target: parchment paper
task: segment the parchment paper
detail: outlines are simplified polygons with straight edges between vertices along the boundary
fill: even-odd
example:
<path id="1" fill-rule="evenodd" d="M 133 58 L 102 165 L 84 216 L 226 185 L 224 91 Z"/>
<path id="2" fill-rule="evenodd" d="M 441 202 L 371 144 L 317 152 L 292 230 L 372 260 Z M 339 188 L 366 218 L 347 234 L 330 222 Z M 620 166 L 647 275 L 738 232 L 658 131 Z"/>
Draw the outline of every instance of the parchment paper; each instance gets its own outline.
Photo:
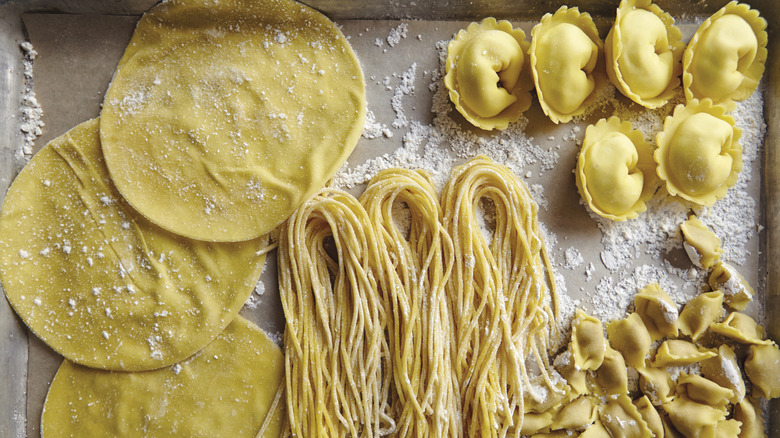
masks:
<path id="1" fill-rule="evenodd" d="M 138 17 L 47 14 L 30 14 L 23 17 L 30 40 L 38 52 L 34 72 L 34 89 L 44 112 L 44 133 L 36 142 L 36 149 L 81 122 L 98 115 L 101 100 Z M 390 126 L 396 116 L 390 103 L 401 74 L 415 64 L 418 72 L 414 94 L 404 97 L 405 112 L 409 119 L 425 124 L 432 123 L 430 73 L 440 68 L 435 42 L 448 39 L 469 23 L 408 21 L 407 36 L 393 47 L 387 41 L 388 33 L 402 22 L 395 21 L 347 21 L 340 23 L 363 64 L 367 85 L 368 107 L 379 122 Z M 564 135 L 571 133 L 572 125 L 555 125 L 543 115 L 536 100 L 526 115 L 530 121 L 524 133 L 543 149 L 562 145 L 557 151 L 560 155 L 555 168 L 540 175 L 538 164 L 527 169 L 531 174 L 526 183 L 543 185 L 548 205 L 540 211 L 540 219 L 559 239 L 557 245 L 550 248 L 556 264 L 562 264 L 564 248 L 578 248 L 586 261 L 576 269 L 558 269 L 565 279 L 569 295 L 582 300 L 585 308 L 589 307 L 588 294 L 593 292 L 596 283 L 586 280 L 585 267 L 593 262 L 595 278 L 609 274 L 599 259 L 601 233 L 580 202 L 572 173 L 576 160 L 576 141 L 562 142 Z M 30 335 L 27 413 L 27 436 L 38 436 L 41 408 L 48 386 L 62 359 L 34 337 Z M 255 309 L 245 308 L 241 313 L 272 335 L 281 336 L 284 322 L 276 284 L 275 252 L 271 252 L 262 278 L 264 294 L 254 297 L 258 302 Z M 348 162 L 353 165 L 394 150 L 402 144 L 404 129 L 396 129 L 392 138 L 362 139 Z M 758 267 L 759 241 L 755 237 L 748 245 L 750 271 L 743 272 L 751 283 L 760 288 Z M 667 257 L 675 266 L 689 263 L 681 250 L 669 253 Z M 756 177 L 751 189 L 754 199 L 760 199 L 760 178 Z M 587 124 L 580 121 L 581 131 L 575 136 L 581 141 Z M 534 23 L 522 23 L 522 27 L 530 37 L 530 30 Z M 593 123 L 603 115 L 595 114 L 588 123 Z M 383 81 L 390 77 L 390 90 Z M 648 259 L 641 259 L 639 263 L 654 263 Z M 692 33 L 696 28 L 688 26 L 687 33 Z M 352 193 L 359 194 L 361 189 L 355 188 Z"/>

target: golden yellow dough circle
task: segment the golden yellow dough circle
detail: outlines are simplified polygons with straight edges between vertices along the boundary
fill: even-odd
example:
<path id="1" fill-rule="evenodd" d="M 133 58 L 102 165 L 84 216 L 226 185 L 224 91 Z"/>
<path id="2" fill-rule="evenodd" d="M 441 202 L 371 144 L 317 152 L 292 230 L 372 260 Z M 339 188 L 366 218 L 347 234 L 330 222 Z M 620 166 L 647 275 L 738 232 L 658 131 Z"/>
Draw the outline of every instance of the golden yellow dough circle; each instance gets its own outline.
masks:
<path id="1" fill-rule="evenodd" d="M 70 360 L 94 368 L 135 371 L 160 368 L 178 362 L 204 347 L 232 321 L 255 286 L 264 262 L 265 237 L 238 243 L 213 243 L 187 239 L 156 226 L 132 209 L 113 186 L 101 154 L 98 131 L 99 120 L 95 119 L 81 124 L 45 146 L 17 176 L 6 197 L 0 217 L 0 279 L 9 302 L 28 327 L 49 346 Z"/>
<path id="2" fill-rule="evenodd" d="M 259 237 L 276 227 L 331 177 L 357 144 L 365 118 L 365 84 L 360 64 L 344 36 L 329 19 L 310 8 L 290 0 L 223 0 L 215 3 L 198 0 L 170 0 L 151 9 L 143 16 L 118 66 L 105 98 L 101 115 L 101 138 L 108 167 L 118 189 L 131 205 L 159 226 L 190 238 L 211 241 L 239 241 Z"/>
<path id="3" fill-rule="evenodd" d="M 130 373 L 90 369 L 67 361 L 63 362 L 50 387 L 43 409 L 41 427 L 41 437 L 67 436 L 80 437 L 139 436 L 152 437 L 172 436 L 185 437 L 241 437 L 254 438 L 269 416 L 265 436 L 280 436 L 284 401 L 273 402 L 284 377 L 284 363 L 282 351 L 258 328 L 239 316 L 216 339 L 195 355 L 171 367 L 146 372 Z"/>

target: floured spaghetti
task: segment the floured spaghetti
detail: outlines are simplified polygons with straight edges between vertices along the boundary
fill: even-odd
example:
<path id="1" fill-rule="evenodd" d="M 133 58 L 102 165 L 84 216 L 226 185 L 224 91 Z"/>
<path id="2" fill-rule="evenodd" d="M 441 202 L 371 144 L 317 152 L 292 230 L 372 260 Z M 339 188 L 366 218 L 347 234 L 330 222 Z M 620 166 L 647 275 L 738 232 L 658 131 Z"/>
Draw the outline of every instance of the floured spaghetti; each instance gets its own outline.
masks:
<path id="1" fill-rule="evenodd" d="M 288 418 L 291 435 L 304 437 L 323 436 L 382 436 L 395 428 L 389 414 L 388 399 L 390 384 L 388 344 L 385 339 L 386 313 L 378 291 L 378 281 L 373 271 L 379 257 L 375 238 L 366 212 L 353 196 L 338 190 L 324 189 L 305 204 L 282 226 L 278 254 L 280 295 L 286 318 L 285 345 L 285 370 Z"/>
<path id="2" fill-rule="evenodd" d="M 537 207 L 524 184 L 507 168 L 480 156 L 455 169 L 442 194 L 443 222 L 454 243 L 454 269 L 447 288 L 453 311 L 455 326 L 455 348 L 453 364 L 460 385 L 463 414 L 463 428 L 466 436 L 519 436 L 525 409 L 524 403 L 525 389 L 541 384 L 551 391 L 560 390 L 552 378 L 548 354 L 548 341 L 557 337 L 557 308 L 555 284 L 537 218 Z M 486 216 L 487 221 L 494 221 L 492 236 L 485 236 L 480 228 L 478 210 L 482 204 L 487 211 L 495 210 Z M 539 382 L 531 382 L 529 364 L 538 365 Z"/>
<path id="3" fill-rule="evenodd" d="M 379 277 L 388 305 L 388 326 L 387 333 L 392 360 L 393 382 L 391 396 L 393 417 L 398 425 L 394 436 L 425 437 L 461 436 L 462 432 L 459 392 L 451 361 L 452 328 L 453 323 L 445 293 L 445 285 L 452 268 L 452 241 L 440 221 L 441 208 L 428 173 L 402 169 L 390 169 L 381 172 L 372 179 L 360 200 L 365 207 L 377 238 L 380 257 Z M 408 212 L 409 223 L 397 224 L 399 210 Z"/>

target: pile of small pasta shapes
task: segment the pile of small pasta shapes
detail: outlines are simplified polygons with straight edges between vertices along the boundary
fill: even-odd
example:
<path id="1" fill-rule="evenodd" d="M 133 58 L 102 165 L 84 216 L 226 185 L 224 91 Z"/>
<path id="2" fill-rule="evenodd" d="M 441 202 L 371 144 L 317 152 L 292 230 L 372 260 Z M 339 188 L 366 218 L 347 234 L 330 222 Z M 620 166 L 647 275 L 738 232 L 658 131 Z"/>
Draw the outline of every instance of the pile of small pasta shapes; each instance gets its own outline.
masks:
<path id="1" fill-rule="evenodd" d="M 566 383 L 553 369 L 548 355 L 559 346 L 558 305 L 554 279 L 537 218 L 537 207 L 523 182 L 507 168 L 480 156 L 455 169 L 439 200 L 426 171 L 387 169 L 374 177 L 359 200 L 340 190 L 322 189 L 284 224 L 279 241 L 279 284 L 286 320 L 285 343 L 287 419 L 288 432 L 296 436 L 520 436 L 527 407 L 541 403 L 550 393 L 566 394 Z M 480 227 L 480 218 L 487 218 L 490 226 Z"/>

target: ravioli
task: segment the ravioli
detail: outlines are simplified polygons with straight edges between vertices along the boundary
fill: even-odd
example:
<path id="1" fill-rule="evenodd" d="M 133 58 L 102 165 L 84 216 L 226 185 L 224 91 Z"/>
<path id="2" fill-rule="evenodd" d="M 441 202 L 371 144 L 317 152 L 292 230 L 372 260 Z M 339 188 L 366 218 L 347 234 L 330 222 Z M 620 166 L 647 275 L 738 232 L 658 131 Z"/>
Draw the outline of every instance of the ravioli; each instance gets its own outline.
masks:
<path id="1" fill-rule="evenodd" d="M 604 337 L 602 324 L 598 319 L 586 314 L 578 309 L 575 313 L 574 319 L 572 323 L 571 348 L 575 369 L 580 370 L 594 370 L 600 367 L 604 359 L 606 344 Z"/>
<path id="2" fill-rule="evenodd" d="M 457 110 L 472 124 L 484 130 L 506 129 L 510 123 L 517 121 L 520 117 L 531 105 L 531 90 L 533 86 L 527 52 L 531 44 L 525 40 L 525 33 L 520 29 L 513 28 L 510 22 L 489 17 L 478 23 L 472 23 L 465 30 L 461 30 L 448 46 L 444 82 L 449 91 L 449 95 Z"/>
<path id="3" fill-rule="evenodd" d="M 736 310 L 744 310 L 753 297 L 754 291 L 745 278 L 732 266 L 724 262 L 718 262 L 713 269 L 710 275 L 708 282 L 712 288 L 723 292 L 724 301 L 727 305 Z"/>
<path id="4" fill-rule="evenodd" d="M 553 14 L 545 14 L 539 23 L 532 30 L 532 39 L 530 49 L 530 63 L 538 98 L 544 113 L 556 124 L 569 122 L 573 117 L 584 113 L 604 79 L 598 68 L 603 62 L 603 45 L 591 16 L 586 13 L 580 13 L 578 8 L 569 8 L 562 6 Z"/>
<path id="5" fill-rule="evenodd" d="M 642 106 L 653 109 L 665 105 L 680 82 L 678 78 L 682 70 L 681 60 L 684 47 L 681 30 L 674 25 L 674 19 L 649 0 L 622 0 L 617 10 L 615 22 L 609 33 L 605 42 L 606 70 L 611 81 L 621 93 Z"/>
<path id="6" fill-rule="evenodd" d="M 41 430 L 42 438 L 58 436 L 151 436 L 221 436 L 254 438 L 265 424 L 265 436 L 277 436 L 281 433 L 284 414 L 284 400 L 275 400 L 284 379 L 284 359 L 281 351 L 257 326 L 238 316 L 219 336 L 201 351 L 174 366 L 151 371 L 131 373 L 90 369 L 65 360 L 53 380 L 43 408 Z"/>
<path id="7" fill-rule="evenodd" d="M 745 362 L 745 372 L 753 385 L 753 395 L 769 399 L 780 397 L 780 348 L 774 345 L 751 345 L 749 355 Z"/>
<path id="8" fill-rule="evenodd" d="M 724 107 L 712 104 L 710 100 L 706 99 L 702 101 L 694 100 L 685 105 L 677 105 L 672 116 L 666 118 L 663 131 L 657 134 L 657 148 L 654 153 L 654 159 L 658 163 L 657 172 L 660 178 L 665 181 L 667 190 L 671 194 L 700 205 L 711 206 L 718 200 L 725 196 L 729 188 L 735 184 L 742 167 L 742 149 L 739 143 L 741 130 L 735 127 L 735 120 L 730 116 L 726 115 Z"/>
<path id="9" fill-rule="evenodd" d="M 749 5 L 732 1 L 702 23 L 690 41 L 683 55 L 683 83 L 687 100 L 710 98 L 716 103 L 725 105 L 729 108 L 733 108 L 733 101 L 746 99 L 755 91 L 763 74 L 767 57 L 767 43 L 766 22 L 759 14 L 757 10 L 750 9 Z"/>
<path id="10" fill-rule="evenodd" d="M 720 318 L 723 313 L 723 293 L 716 291 L 700 294 L 687 302 L 684 307 L 680 315 L 679 322 L 680 331 L 684 334 L 690 337 L 693 341 L 697 341 L 708 329 L 712 325 Z"/>
<path id="11" fill-rule="evenodd" d="M 657 179 L 652 149 L 644 140 L 640 132 L 632 129 L 630 122 L 622 122 L 614 116 L 607 119 L 601 119 L 594 125 L 588 126 L 578 160 L 575 174 L 577 187 L 582 197 L 593 211 L 603 217 L 619 221 L 633 218 L 646 209 L 646 202 L 657 188 Z"/>
<path id="12" fill-rule="evenodd" d="M 676 337 L 679 331 L 678 326 L 679 313 L 676 304 L 662 288 L 656 283 L 652 283 L 641 290 L 635 297 L 635 305 L 636 313 L 640 316 L 653 340 L 658 340 L 665 337 Z"/>
<path id="13" fill-rule="evenodd" d="M 640 316 L 636 313 L 631 313 L 625 318 L 607 323 L 607 331 L 610 344 L 616 350 L 623 356 L 627 365 L 636 368 L 640 368 L 645 366 L 645 361 L 650 352 L 652 341 L 651 336 L 644 324 Z"/>
<path id="14" fill-rule="evenodd" d="M 333 22 L 311 8 L 291 0 L 222 0 L 214 3 L 201 0 L 170 0 L 153 7 L 141 18 L 114 75 L 103 102 L 100 131 L 106 163 L 117 189 L 135 209 L 159 226 L 186 237 L 209 241 L 240 241 L 255 238 L 271 231 L 317 190 L 323 187 L 352 151 L 361 134 L 366 114 L 365 85 L 361 67 L 350 45 Z"/>
<path id="15" fill-rule="evenodd" d="M 722 322 L 712 324 L 710 327 L 713 332 L 720 334 L 740 343 L 747 344 L 757 344 L 768 345 L 773 343 L 772 340 L 763 340 L 763 327 L 757 324 L 755 320 L 748 315 L 738 312 L 733 312 Z"/>
<path id="16" fill-rule="evenodd" d="M 98 131 L 99 120 L 95 119 L 81 124 L 46 145 L 17 176 L 6 197 L 0 217 L 0 277 L 8 300 L 28 327 L 49 346 L 69 360 L 90 367 L 117 370 L 147 370 L 167 366 L 184 359 L 202 348 L 222 331 L 236 315 L 257 283 L 264 261 L 265 237 L 238 243 L 211 243 L 184 238 L 157 227 L 130 207 L 112 184 L 101 153 Z"/>

